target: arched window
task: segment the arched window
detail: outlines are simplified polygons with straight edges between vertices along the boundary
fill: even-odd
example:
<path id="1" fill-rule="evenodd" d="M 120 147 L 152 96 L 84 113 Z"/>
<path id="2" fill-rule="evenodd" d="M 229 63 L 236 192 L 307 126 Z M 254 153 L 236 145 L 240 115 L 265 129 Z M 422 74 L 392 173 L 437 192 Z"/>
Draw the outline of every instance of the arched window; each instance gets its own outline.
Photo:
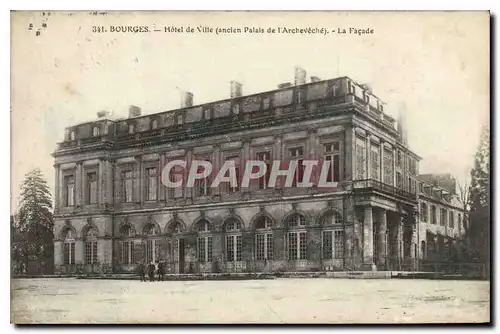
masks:
<path id="1" fill-rule="evenodd" d="M 96 137 L 94 136 L 99 136 L 99 129 L 96 125 L 94 128 L 93 126 L 93 136 Z"/>
<path id="2" fill-rule="evenodd" d="M 121 262 L 123 264 L 131 264 L 135 263 L 134 258 L 134 241 L 129 239 L 125 239 L 122 243 Z M 122 238 L 129 238 L 134 236 L 135 234 L 133 228 L 129 225 L 124 225 L 121 229 L 121 234 Z"/>
<path id="3" fill-rule="evenodd" d="M 271 229 L 273 224 L 271 219 L 265 215 L 261 215 L 255 222 L 255 256 L 256 260 L 273 260 L 273 240 L 272 233 Z"/>
<path id="4" fill-rule="evenodd" d="M 147 236 L 153 236 L 157 234 L 157 232 L 154 224 L 148 224 L 144 229 L 144 234 Z"/>
<path id="5" fill-rule="evenodd" d="M 69 265 L 75 264 L 75 240 L 76 236 L 73 230 L 68 228 L 64 236 L 64 251 L 63 249 L 64 257 L 64 264 Z"/>
<path id="6" fill-rule="evenodd" d="M 242 237 L 241 230 L 242 226 L 240 221 L 234 218 L 228 218 L 224 224 L 225 239 L 226 253 L 226 261 L 231 262 L 242 261 Z"/>
<path id="7" fill-rule="evenodd" d="M 342 219 L 341 215 L 337 212 L 333 210 L 329 210 L 322 218 L 322 222 L 321 220 L 322 225 L 331 225 L 340 224 L 342 223 Z"/>
<path id="8" fill-rule="evenodd" d="M 288 231 L 287 238 L 288 260 L 305 260 L 307 256 L 307 231 L 305 230 L 306 224 L 306 218 L 302 215 L 298 213 L 294 213 L 287 218 L 285 224 L 288 228 L 293 230 Z"/>
<path id="9" fill-rule="evenodd" d="M 197 241 L 197 256 L 199 262 L 212 262 L 212 237 L 210 233 L 212 230 L 212 226 L 207 220 L 203 219 L 198 221 L 194 229 L 198 232 Z"/>
<path id="10" fill-rule="evenodd" d="M 288 228 L 299 227 L 305 227 L 306 225 L 306 220 L 304 216 L 298 213 L 294 213 L 296 214 L 292 214 L 287 220 L 287 224 L 286 224 Z"/>
<path id="11" fill-rule="evenodd" d="M 97 263 L 97 247 L 98 243 L 97 242 L 98 234 L 95 228 L 89 228 L 86 233 L 85 236 L 85 263 L 89 264 L 93 264 Z"/>
<path id="12" fill-rule="evenodd" d="M 321 219 L 321 223 L 323 228 L 328 228 L 328 226 L 331 226 L 329 229 L 322 229 L 322 253 L 323 259 L 327 260 L 332 259 L 342 259 L 344 256 L 344 246 L 345 242 L 344 237 L 344 232 L 343 228 L 336 228 L 330 225 L 337 225 L 342 223 L 342 217 L 339 213 L 334 210 L 330 210 L 325 213 Z M 375 245 L 378 242 L 374 241 Z"/>
<path id="13" fill-rule="evenodd" d="M 156 239 L 152 239 L 155 238 L 158 234 L 158 232 L 155 225 L 151 223 L 144 228 L 144 233 L 147 237 L 146 244 L 146 260 L 148 263 L 153 262 L 155 262 L 159 254 L 158 244 Z"/>
<path id="14" fill-rule="evenodd" d="M 181 223 L 177 221 L 170 223 L 168 230 L 168 233 L 175 234 L 182 233 L 183 231 L 183 227 Z"/>
<path id="15" fill-rule="evenodd" d="M 153 120 L 151 123 L 151 129 L 153 129 L 153 130 L 158 128 L 158 122 L 157 120 Z"/>

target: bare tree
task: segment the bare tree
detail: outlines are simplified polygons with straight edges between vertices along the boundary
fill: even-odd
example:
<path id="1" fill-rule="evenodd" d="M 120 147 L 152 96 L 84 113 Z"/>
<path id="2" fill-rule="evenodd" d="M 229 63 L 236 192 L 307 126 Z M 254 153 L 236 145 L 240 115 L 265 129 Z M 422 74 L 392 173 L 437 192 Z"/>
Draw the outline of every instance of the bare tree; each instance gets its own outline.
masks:
<path id="1" fill-rule="evenodd" d="M 463 211 L 463 218 L 462 216 L 463 221 L 457 222 L 460 224 L 458 228 L 464 228 L 464 226 L 463 222 L 466 221 L 467 217 L 467 212 L 469 212 L 470 208 L 470 184 L 468 180 L 466 180 L 462 182 L 457 182 L 458 198 L 462 206 Z"/>

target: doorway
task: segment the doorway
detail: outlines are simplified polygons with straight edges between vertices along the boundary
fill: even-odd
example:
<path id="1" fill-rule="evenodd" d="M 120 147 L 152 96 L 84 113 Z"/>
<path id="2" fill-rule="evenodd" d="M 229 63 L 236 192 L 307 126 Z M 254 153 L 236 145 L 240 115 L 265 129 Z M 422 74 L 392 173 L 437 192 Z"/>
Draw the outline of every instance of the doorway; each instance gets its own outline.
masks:
<path id="1" fill-rule="evenodd" d="M 184 273 L 185 263 L 185 254 L 184 239 L 179 239 L 178 242 L 178 259 L 179 269 L 179 273 Z"/>

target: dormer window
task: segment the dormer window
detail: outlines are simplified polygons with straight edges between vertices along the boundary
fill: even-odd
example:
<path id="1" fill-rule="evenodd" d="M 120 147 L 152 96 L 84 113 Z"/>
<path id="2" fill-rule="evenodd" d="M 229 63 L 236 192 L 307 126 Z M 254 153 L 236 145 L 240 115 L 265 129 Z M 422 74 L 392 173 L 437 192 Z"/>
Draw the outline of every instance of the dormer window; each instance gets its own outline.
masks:
<path id="1" fill-rule="evenodd" d="M 183 123 L 183 116 L 182 114 L 178 114 L 176 119 L 177 121 L 177 125 L 182 125 Z"/>
<path id="2" fill-rule="evenodd" d="M 211 119 L 211 110 L 209 109 L 205 109 L 203 112 L 204 119 L 207 120 Z"/>
<path id="3" fill-rule="evenodd" d="M 75 140 L 75 131 L 71 131 L 70 134 L 70 140 Z"/>
<path id="4" fill-rule="evenodd" d="M 94 128 L 93 126 L 93 135 L 94 137 L 99 136 L 99 129 L 96 125 Z"/>
<path id="5" fill-rule="evenodd" d="M 134 132 L 134 124 L 129 124 L 128 126 L 128 130 L 129 134 L 135 133 Z"/>
<path id="6" fill-rule="evenodd" d="M 238 115 L 240 111 L 240 107 L 239 104 L 234 104 L 232 108 L 233 109 L 233 113 L 234 115 Z"/>
<path id="7" fill-rule="evenodd" d="M 158 122 L 157 120 L 153 120 L 151 124 L 151 129 L 153 129 L 153 130 L 158 128 Z"/>

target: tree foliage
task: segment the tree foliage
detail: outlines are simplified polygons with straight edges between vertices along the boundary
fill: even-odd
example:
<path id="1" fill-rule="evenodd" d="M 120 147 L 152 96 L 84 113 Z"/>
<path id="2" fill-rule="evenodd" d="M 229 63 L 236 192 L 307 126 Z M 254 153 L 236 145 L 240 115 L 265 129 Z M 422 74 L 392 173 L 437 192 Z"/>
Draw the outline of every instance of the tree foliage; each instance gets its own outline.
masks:
<path id="1" fill-rule="evenodd" d="M 489 261 L 490 221 L 490 131 L 489 126 L 485 126 L 483 129 L 479 146 L 475 155 L 474 167 L 471 171 L 471 182 L 469 190 L 470 221 L 468 233 L 471 248 L 477 259 L 484 261 Z"/>
<path id="2" fill-rule="evenodd" d="M 19 210 L 15 218 L 11 216 L 11 228 L 13 240 L 13 257 L 21 261 L 26 269 L 29 260 L 42 261 L 52 257 L 53 243 L 53 221 L 51 195 L 48 185 L 39 169 L 34 169 L 26 175 L 24 180 L 21 185 L 20 200 Z"/>

